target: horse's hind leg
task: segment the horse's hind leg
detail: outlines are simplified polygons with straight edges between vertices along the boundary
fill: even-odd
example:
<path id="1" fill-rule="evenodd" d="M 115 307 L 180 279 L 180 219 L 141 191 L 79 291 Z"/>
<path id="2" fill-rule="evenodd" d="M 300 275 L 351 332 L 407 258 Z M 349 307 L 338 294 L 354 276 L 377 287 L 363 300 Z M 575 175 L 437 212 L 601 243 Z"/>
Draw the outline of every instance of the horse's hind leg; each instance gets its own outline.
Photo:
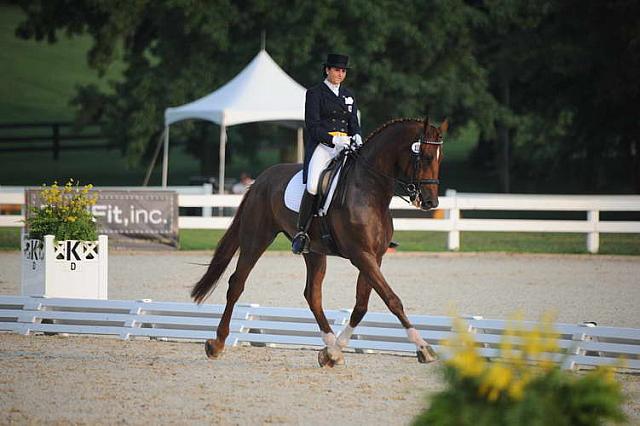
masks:
<path id="1" fill-rule="evenodd" d="M 254 234 L 250 243 L 246 244 L 241 243 L 239 256 L 235 271 L 229 278 L 229 286 L 226 297 L 227 301 L 222 317 L 218 325 L 216 333 L 216 339 L 210 339 L 206 341 L 205 346 L 206 355 L 210 358 L 216 358 L 220 356 L 224 349 L 226 339 L 229 334 L 229 326 L 235 304 L 244 290 L 247 277 L 260 257 L 275 238 L 276 234 L 268 234 L 262 235 Z"/>

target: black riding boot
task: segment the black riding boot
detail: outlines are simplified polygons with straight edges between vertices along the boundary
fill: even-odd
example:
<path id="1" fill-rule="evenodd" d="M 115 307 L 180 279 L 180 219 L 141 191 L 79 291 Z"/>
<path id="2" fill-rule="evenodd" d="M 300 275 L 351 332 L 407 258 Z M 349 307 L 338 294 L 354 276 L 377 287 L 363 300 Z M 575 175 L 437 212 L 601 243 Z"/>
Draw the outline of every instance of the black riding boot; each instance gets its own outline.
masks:
<path id="1" fill-rule="evenodd" d="M 313 216 L 315 203 L 317 197 L 305 190 L 301 203 L 298 219 L 298 232 L 294 237 L 292 243 L 292 251 L 294 254 L 307 253 L 309 252 L 310 239 L 307 233 L 309 227 Z"/>

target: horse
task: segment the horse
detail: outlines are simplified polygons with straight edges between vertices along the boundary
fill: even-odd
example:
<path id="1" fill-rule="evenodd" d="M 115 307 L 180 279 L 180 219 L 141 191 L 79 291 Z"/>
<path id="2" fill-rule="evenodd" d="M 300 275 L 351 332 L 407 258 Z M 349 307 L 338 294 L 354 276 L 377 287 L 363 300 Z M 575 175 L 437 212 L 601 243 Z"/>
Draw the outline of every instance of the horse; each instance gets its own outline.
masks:
<path id="1" fill-rule="evenodd" d="M 377 293 L 406 330 L 409 341 L 415 343 L 418 361 L 424 363 L 435 361 L 438 355 L 412 325 L 404 311 L 402 303 L 381 272 L 380 265 L 392 239 L 393 227 L 389 206 L 395 187 L 398 183 L 405 187 L 413 205 L 423 211 L 438 207 L 439 168 L 443 157 L 443 136 L 449 127 L 446 119 L 437 127 L 430 124 L 428 119 L 397 119 L 389 121 L 371 133 L 357 151 L 347 177 L 343 183 L 344 203 L 332 205 L 326 218 L 333 232 L 338 253 L 349 260 L 359 271 L 356 286 L 356 299 L 349 323 L 336 338 L 322 308 L 322 285 L 326 270 L 326 256 L 336 254 L 320 240 L 321 228 L 315 217 L 309 229 L 310 251 L 302 255 L 306 266 L 306 281 L 304 295 L 319 327 L 325 347 L 317 354 L 320 366 L 332 367 L 344 363 L 342 350 L 347 347 L 353 332 L 367 312 L 369 299 L 372 289 Z M 267 169 L 258 177 L 243 198 L 229 228 L 221 239 L 206 272 L 192 289 L 191 296 L 196 303 L 202 303 L 216 287 L 221 276 L 238 250 L 239 254 L 235 270 L 229 279 L 225 308 L 216 331 L 216 338 L 206 340 L 205 351 L 209 358 L 218 358 L 223 352 L 234 307 L 245 287 L 245 282 L 254 265 L 279 233 L 284 233 L 290 240 L 296 232 L 297 214 L 284 205 L 284 192 L 289 181 L 301 168 L 301 164 L 278 164 Z"/>

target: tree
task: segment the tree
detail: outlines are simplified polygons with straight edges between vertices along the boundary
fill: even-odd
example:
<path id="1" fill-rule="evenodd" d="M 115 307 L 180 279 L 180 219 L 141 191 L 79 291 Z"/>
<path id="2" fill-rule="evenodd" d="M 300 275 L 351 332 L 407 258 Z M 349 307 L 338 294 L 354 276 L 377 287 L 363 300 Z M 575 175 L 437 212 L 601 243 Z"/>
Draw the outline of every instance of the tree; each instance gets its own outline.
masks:
<path id="1" fill-rule="evenodd" d="M 629 188 L 640 193 L 640 165 L 638 149 L 638 138 L 640 134 L 640 122 L 637 118 L 637 106 L 640 101 L 640 85 L 637 78 L 640 72 L 640 4 L 634 1 L 622 0 L 603 2 L 590 1 L 583 2 L 573 1 L 557 2 L 543 28 L 545 36 L 553 42 L 547 52 L 549 66 L 539 77 L 550 84 L 540 88 L 548 101 L 547 105 L 538 105 L 537 109 L 543 117 L 565 116 L 568 121 L 566 136 L 556 150 L 556 154 L 565 167 L 584 178 L 584 185 L 592 191 L 600 189 L 620 171 L 626 175 L 625 179 Z"/>
<path id="2" fill-rule="evenodd" d="M 371 2 L 360 0 L 347 2 L 267 1 L 193 1 L 181 0 L 153 1 L 149 0 L 121 1 L 21 0 L 20 4 L 29 17 L 16 32 L 22 37 L 54 42 L 62 30 L 70 35 L 91 34 L 94 44 L 88 55 L 89 65 L 103 72 L 119 55 L 126 65 L 123 81 L 112 82 L 113 94 L 107 94 L 94 87 L 81 87 L 75 99 L 80 121 L 101 119 L 107 123 L 105 129 L 111 139 L 118 142 L 132 161 L 138 161 L 151 149 L 161 127 L 164 108 L 183 103 L 204 95 L 233 77 L 258 51 L 261 31 L 266 31 L 268 51 L 288 73 L 305 86 L 313 84 L 321 78 L 322 60 L 330 50 L 351 54 L 353 68 L 350 73 L 349 84 L 356 88 L 364 119 L 364 128 L 370 131 L 392 117 L 423 115 L 426 100 L 431 103 L 433 114 L 439 116 L 446 114 L 461 123 L 473 116 L 481 123 L 489 120 L 493 102 L 488 92 L 484 72 L 471 53 L 473 45 L 471 28 L 476 24 L 477 12 L 461 1 L 443 2 L 408 1 L 398 7 L 397 2 Z M 194 133 L 194 125 L 176 126 L 177 139 Z M 190 148 L 193 153 L 203 154 L 201 143 L 196 143 Z M 192 135 L 189 140 L 202 140 Z"/>
<path id="3" fill-rule="evenodd" d="M 478 49 L 481 64 L 488 70 L 492 93 L 501 104 L 497 117 L 499 166 L 503 189 L 509 189 L 505 183 L 511 169 L 522 178 L 536 182 L 572 182 L 584 191 L 595 192 L 606 190 L 640 192 L 638 149 L 639 120 L 633 118 L 639 90 L 636 76 L 640 70 L 640 3 L 625 0 L 606 2 L 586 1 L 499 1 L 487 0 L 476 5 L 487 17 L 487 25 L 480 29 Z M 508 141 L 510 133 L 514 135 L 513 141 Z M 511 147 L 512 157 L 507 156 Z"/>
<path id="4" fill-rule="evenodd" d="M 321 63 L 328 51 L 344 52 L 352 57 L 347 84 L 355 89 L 361 107 L 365 132 L 372 130 L 391 118 L 423 115 L 425 102 L 430 104 L 433 118 L 448 116 L 458 130 L 471 123 L 479 128 L 482 143 L 492 146 L 502 191 L 524 188 L 534 191 L 539 183 L 574 180 L 574 189 L 595 192 L 601 190 L 640 191 L 640 160 L 637 75 L 640 68 L 640 3 L 630 0 L 597 1 L 521 0 L 432 0 L 321 2 L 273 0 L 236 1 L 222 0 L 107 1 L 87 0 L 18 0 L 28 18 L 17 30 L 19 36 L 54 42 L 59 33 L 91 35 L 95 42 L 87 57 L 92 67 L 104 71 L 118 57 L 127 65 L 122 81 L 113 82 L 111 94 L 92 87 L 81 87 L 75 99 L 80 122 L 101 118 L 108 134 L 135 163 L 152 149 L 163 124 L 163 109 L 199 98 L 232 78 L 259 51 L 261 32 L 266 31 L 268 52 L 295 79 L 307 88 L 321 78 Z M 188 140 L 189 151 L 203 160 L 218 155 L 208 138 L 216 131 L 198 130 L 192 122 L 175 126 L 176 139 Z M 238 152 L 251 152 L 255 131 L 238 130 Z M 271 129 L 262 138 L 275 137 Z M 203 170 L 213 167 L 203 162 Z"/>

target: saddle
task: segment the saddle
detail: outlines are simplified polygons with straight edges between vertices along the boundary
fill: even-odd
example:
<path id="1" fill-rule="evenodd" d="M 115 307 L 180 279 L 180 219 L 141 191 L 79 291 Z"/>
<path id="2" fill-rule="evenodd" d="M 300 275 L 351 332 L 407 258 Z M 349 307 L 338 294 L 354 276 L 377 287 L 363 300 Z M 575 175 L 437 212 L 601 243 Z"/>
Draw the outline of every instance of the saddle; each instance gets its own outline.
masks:
<path id="1" fill-rule="evenodd" d="M 327 214 L 333 198 L 337 198 L 334 207 L 344 205 L 345 199 L 345 184 L 352 161 L 351 157 L 345 155 L 343 151 L 331 161 L 325 170 L 321 173 L 318 186 L 318 206 L 321 206 L 314 215 L 318 217 L 320 226 L 321 235 L 320 237 L 323 244 L 331 253 L 344 257 L 338 248 L 330 225 L 327 219 Z"/>
<path id="2" fill-rule="evenodd" d="M 331 206 L 335 207 L 345 205 L 346 183 L 353 162 L 353 158 L 344 154 L 344 151 L 330 161 L 327 167 L 321 174 L 319 181 L 318 196 L 314 213 L 314 217 L 319 220 L 321 231 L 321 239 L 326 248 L 333 254 L 342 255 L 338 252 L 334 237 L 331 230 L 327 219 L 327 215 Z M 291 178 L 285 190 L 284 196 L 284 200 L 286 207 L 293 211 L 298 212 L 305 186 L 302 180 L 302 170 Z"/>
<path id="3" fill-rule="evenodd" d="M 339 154 L 337 157 L 333 158 L 326 168 L 321 173 L 319 181 L 317 194 L 318 198 L 318 211 L 314 212 L 319 216 L 325 216 L 328 212 L 336 187 L 342 180 L 340 179 L 341 171 L 346 162 L 348 157 Z"/>

